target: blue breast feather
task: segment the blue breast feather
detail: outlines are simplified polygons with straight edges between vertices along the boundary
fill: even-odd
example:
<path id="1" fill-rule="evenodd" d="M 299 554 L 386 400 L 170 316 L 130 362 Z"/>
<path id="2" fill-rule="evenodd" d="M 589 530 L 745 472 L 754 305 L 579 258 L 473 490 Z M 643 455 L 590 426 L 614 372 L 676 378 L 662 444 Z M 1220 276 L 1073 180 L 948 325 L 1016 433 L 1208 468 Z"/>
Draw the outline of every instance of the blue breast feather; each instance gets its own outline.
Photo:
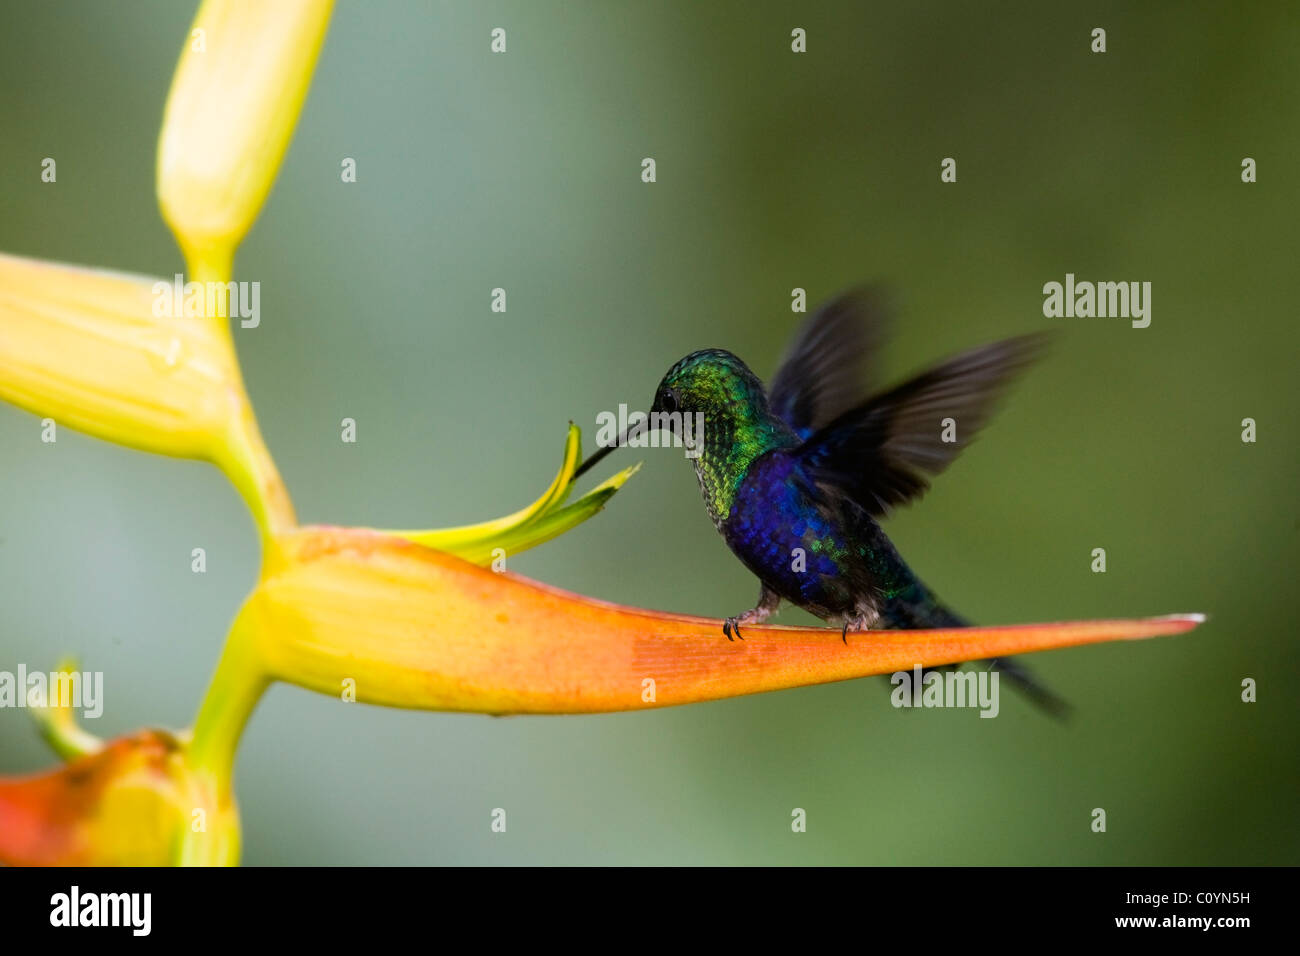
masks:
<path id="1" fill-rule="evenodd" d="M 864 560 L 860 543 L 851 542 L 845 528 L 839 527 L 835 515 L 820 507 L 796 457 L 777 450 L 755 460 L 748 470 L 722 529 L 728 544 L 749 569 L 789 601 L 808 607 L 812 612 L 842 613 L 854 609 L 854 573 Z"/>

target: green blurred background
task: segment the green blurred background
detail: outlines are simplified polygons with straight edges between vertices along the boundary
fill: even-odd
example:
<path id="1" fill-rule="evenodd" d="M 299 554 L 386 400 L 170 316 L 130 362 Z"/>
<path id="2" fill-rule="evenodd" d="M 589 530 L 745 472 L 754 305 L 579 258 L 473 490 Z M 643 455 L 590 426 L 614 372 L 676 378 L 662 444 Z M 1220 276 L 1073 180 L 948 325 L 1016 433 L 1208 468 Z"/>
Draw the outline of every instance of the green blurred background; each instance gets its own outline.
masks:
<path id="1" fill-rule="evenodd" d="M 1294 4 L 1036 4 L 818 4 L 682 3 L 345 3 L 337 10 L 301 122 L 266 209 L 239 254 L 236 278 L 261 281 L 262 327 L 235 335 L 260 422 L 304 522 L 433 527 L 500 515 L 530 500 L 552 476 L 570 417 L 594 439 L 597 411 L 646 404 L 666 367 L 696 347 L 727 346 L 768 376 L 794 326 L 789 290 L 806 287 L 811 306 L 861 279 L 887 280 L 901 304 L 887 366 L 895 376 L 975 343 L 1049 325 L 1066 332 L 1048 361 L 1029 375 L 978 443 L 888 528 L 913 566 L 962 614 L 991 623 L 1205 611 L 1211 621 L 1190 636 L 1035 655 L 1032 665 L 1078 708 L 1068 727 L 1050 721 L 1007 692 L 996 721 L 965 711 L 895 711 L 879 678 L 653 712 L 587 717 L 497 719 L 350 706 L 288 686 L 273 687 L 247 728 L 237 772 L 247 863 L 1293 864 L 1300 861 L 1296 682 L 1297 474 L 1297 24 Z M 65 651 L 106 676 L 106 714 L 89 728 L 102 735 L 191 721 L 235 609 L 256 579 L 259 544 L 240 499 L 212 467 L 135 453 L 66 431 L 44 446 L 35 416 L 0 405 L 0 669 L 49 669 Z M 0 37 L 0 250 L 168 277 L 183 265 L 154 201 L 154 145 L 171 74 L 194 9 L 186 3 L 5 3 Z M 721 616 L 752 606 L 756 584 L 715 535 L 680 452 L 645 450 L 643 471 L 588 525 L 511 561 L 511 570 L 602 599 Z M 1153 324 L 1142 331 L 1119 319 L 1044 319 L 1041 286 L 1071 271 L 1083 279 L 1152 281 Z M 52 765 L 23 711 L 0 711 L 0 773 Z M 489 54 L 489 30 L 508 30 L 508 54 Z M 359 443 L 339 442 L 340 418 L 357 419 Z M 359 183 L 340 183 L 341 158 L 357 158 Z M 190 549 L 207 548 L 208 574 L 190 573 Z M 958 159 L 958 183 L 940 184 L 939 161 Z M 1240 183 L 1242 157 L 1259 161 L 1259 183 Z M 1092 27 L 1108 29 L 1108 53 L 1089 52 Z M 1089 572 L 1092 548 L 1107 548 L 1109 573 Z M 492 807 L 508 810 L 508 833 L 489 832 Z M 790 833 L 791 808 L 808 810 L 808 833 Z M 39 182 L 44 156 L 57 158 L 58 184 Z M 494 286 L 508 289 L 508 313 L 488 310 Z M 1240 702 L 1242 678 L 1258 680 L 1259 703 Z M 794 26 L 808 30 L 808 53 L 789 52 Z M 1108 833 L 1090 832 L 1091 808 L 1107 809 Z M 644 156 L 658 160 L 658 183 L 639 181 Z M 1245 416 L 1258 420 L 1258 444 L 1240 442 Z"/>

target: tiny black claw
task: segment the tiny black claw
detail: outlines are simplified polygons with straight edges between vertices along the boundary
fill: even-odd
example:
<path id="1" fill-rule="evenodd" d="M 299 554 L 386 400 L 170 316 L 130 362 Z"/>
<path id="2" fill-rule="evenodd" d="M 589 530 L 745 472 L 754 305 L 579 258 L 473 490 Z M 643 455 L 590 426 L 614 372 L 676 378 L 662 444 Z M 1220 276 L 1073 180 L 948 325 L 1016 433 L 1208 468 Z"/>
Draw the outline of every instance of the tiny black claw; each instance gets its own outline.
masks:
<path id="1" fill-rule="evenodd" d="M 729 620 L 724 621 L 723 631 L 725 635 L 729 641 L 733 641 L 731 634 L 731 625 Z"/>
<path id="2" fill-rule="evenodd" d="M 741 633 L 740 627 L 735 618 L 729 618 L 724 620 L 723 630 L 729 641 L 734 639 L 733 634 L 735 638 L 744 639 Z"/>
<path id="3" fill-rule="evenodd" d="M 842 640 L 847 646 L 847 638 L 848 622 L 846 622 L 843 629 L 842 634 Z"/>

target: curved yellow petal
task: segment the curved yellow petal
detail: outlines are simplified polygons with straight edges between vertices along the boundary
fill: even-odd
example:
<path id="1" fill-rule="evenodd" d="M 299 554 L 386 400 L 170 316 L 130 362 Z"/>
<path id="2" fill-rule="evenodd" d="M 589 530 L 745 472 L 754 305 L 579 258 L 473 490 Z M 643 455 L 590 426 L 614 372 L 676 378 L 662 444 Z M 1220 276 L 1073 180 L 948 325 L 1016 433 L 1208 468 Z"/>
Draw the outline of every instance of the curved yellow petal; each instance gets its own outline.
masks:
<path id="1" fill-rule="evenodd" d="M 609 499 L 641 466 L 637 463 L 615 474 L 567 506 L 554 509 L 537 519 L 503 534 L 474 548 L 454 548 L 449 550 L 463 559 L 482 566 L 490 565 L 497 553 L 511 556 L 542 544 L 570 530 L 602 510 Z"/>
<path id="2" fill-rule="evenodd" d="M 579 427 L 570 422 L 561 466 L 554 480 L 541 497 L 527 507 L 507 516 L 471 525 L 423 531 L 381 531 L 377 533 L 405 539 L 427 547 L 450 552 L 475 563 L 486 565 L 492 561 L 494 551 L 501 548 L 508 554 L 515 554 L 551 539 L 575 526 L 598 512 L 611 495 L 636 471 L 639 465 L 624 470 L 592 490 L 570 506 L 561 508 L 570 492 L 581 449 L 581 433 Z"/>
<path id="3" fill-rule="evenodd" d="M 837 631 L 821 628 L 756 626 L 745 628 L 745 641 L 727 642 L 720 621 L 617 606 L 558 590 L 512 575 L 488 571 L 447 554 L 372 532 L 335 528 L 306 528 L 276 540 L 264 578 L 248 603 L 259 656 L 273 677 L 337 697 L 349 683 L 359 701 L 399 707 L 492 713 L 570 714 L 661 707 L 936 665 L 1112 640 L 1180 633 L 1195 627 L 1199 618 L 1183 617 L 923 631 L 872 631 L 850 636 L 846 646 Z"/>
<path id="4" fill-rule="evenodd" d="M 162 212 L 196 273 L 198 263 L 210 263 L 212 275 L 229 274 L 229 257 L 258 214 L 274 180 L 304 102 L 333 7 L 331 0 L 205 0 L 199 9 L 176 70 L 167 104 L 158 148 L 157 187 Z"/>

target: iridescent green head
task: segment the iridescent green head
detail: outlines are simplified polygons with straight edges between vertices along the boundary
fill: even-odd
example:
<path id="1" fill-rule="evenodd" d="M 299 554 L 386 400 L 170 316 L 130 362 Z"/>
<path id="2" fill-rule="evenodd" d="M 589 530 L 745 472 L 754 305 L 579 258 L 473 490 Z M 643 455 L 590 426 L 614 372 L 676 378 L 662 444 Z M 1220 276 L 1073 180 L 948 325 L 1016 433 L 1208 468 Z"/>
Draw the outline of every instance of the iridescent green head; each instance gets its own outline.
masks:
<path id="1" fill-rule="evenodd" d="M 682 438 L 682 416 L 689 416 L 704 429 L 698 456 L 692 458 L 711 517 L 717 525 L 729 514 L 736 491 L 753 459 L 774 448 L 798 443 L 795 435 L 784 423 L 770 413 L 764 385 L 738 356 L 720 348 L 694 352 L 676 363 L 659 383 L 651 409 L 652 426 L 660 414 L 659 422 Z M 665 422 L 662 416 L 673 416 Z"/>
<path id="2" fill-rule="evenodd" d="M 707 420 L 716 416 L 749 418 L 755 413 L 765 413 L 767 405 L 766 395 L 762 384 L 739 357 L 723 349 L 708 349 L 692 353 L 676 363 L 664 377 L 657 388 L 651 412 L 703 413 Z"/>

